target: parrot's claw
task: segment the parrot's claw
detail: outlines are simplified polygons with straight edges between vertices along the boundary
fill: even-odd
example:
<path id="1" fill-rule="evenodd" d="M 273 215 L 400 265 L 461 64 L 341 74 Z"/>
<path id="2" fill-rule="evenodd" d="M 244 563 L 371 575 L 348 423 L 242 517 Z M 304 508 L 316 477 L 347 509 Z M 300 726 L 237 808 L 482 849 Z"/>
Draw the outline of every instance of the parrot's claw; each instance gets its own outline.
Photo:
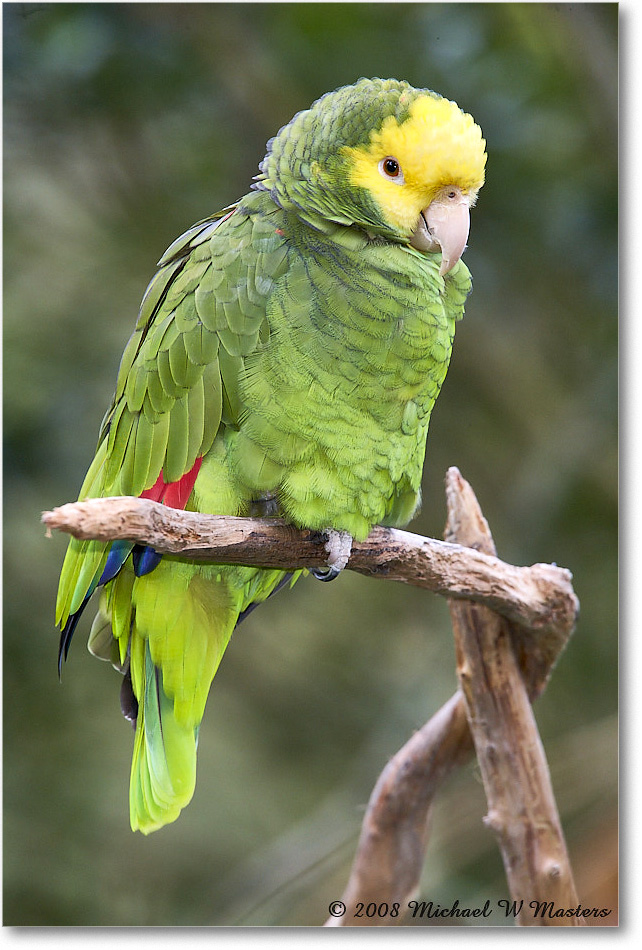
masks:
<path id="1" fill-rule="evenodd" d="M 328 551 L 327 568 L 311 568 L 310 573 L 319 580 L 327 582 L 336 578 L 346 566 L 350 557 L 353 537 L 346 531 L 338 531 L 334 529 L 326 529 L 328 539 L 324 548 Z"/>
<path id="2" fill-rule="evenodd" d="M 340 574 L 342 569 L 335 566 L 327 569 L 322 569 L 310 568 L 310 572 L 316 579 L 324 582 L 328 582 L 333 580 Z"/>

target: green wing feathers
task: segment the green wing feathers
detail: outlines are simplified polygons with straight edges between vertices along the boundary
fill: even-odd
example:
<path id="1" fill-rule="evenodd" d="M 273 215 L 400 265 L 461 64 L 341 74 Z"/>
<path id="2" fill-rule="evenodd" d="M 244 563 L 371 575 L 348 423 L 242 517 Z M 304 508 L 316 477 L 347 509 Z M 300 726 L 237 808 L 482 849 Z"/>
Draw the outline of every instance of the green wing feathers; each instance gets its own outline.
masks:
<path id="1" fill-rule="evenodd" d="M 255 350 L 266 315 L 266 296 L 285 266 L 286 251 L 283 240 L 276 235 L 275 227 L 235 209 L 222 216 L 205 220 L 176 242 L 161 259 L 159 271 L 145 293 L 137 326 L 122 359 L 113 405 L 103 424 L 101 437 L 108 445 L 98 486 L 100 494 L 139 494 L 154 485 L 161 471 L 167 484 L 177 481 L 192 468 L 196 459 L 207 454 L 222 425 L 238 421 L 237 379 L 243 358 Z"/>
<path id="2" fill-rule="evenodd" d="M 97 453 L 81 489 L 79 499 L 116 495 L 139 495 L 153 487 L 161 473 L 165 483 L 177 482 L 210 451 L 217 436 L 223 437 L 226 425 L 237 425 L 242 411 L 238 379 L 245 358 L 256 346 L 266 313 L 265 297 L 286 261 L 283 241 L 275 233 L 275 228 L 235 210 L 226 209 L 226 214 L 202 221 L 171 246 L 160 262 L 160 268 L 144 295 L 138 322 L 122 358 L 113 403 L 102 424 Z M 106 546 L 91 542 L 72 542 L 62 572 L 57 608 L 57 623 L 64 623 L 83 600 L 93 581 L 98 580 L 106 559 Z"/>

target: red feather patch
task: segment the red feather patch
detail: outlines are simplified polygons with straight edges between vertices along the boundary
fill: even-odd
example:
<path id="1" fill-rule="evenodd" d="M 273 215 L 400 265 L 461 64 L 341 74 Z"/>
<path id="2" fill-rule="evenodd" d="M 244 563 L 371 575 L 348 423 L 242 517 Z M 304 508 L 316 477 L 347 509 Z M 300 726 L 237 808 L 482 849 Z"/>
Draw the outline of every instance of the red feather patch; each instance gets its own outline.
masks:
<path id="1" fill-rule="evenodd" d="M 153 486 L 141 493 L 140 497 L 156 501 L 177 509 L 184 509 L 191 494 L 202 463 L 202 457 L 198 457 L 189 472 L 182 476 L 180 480 L 170 483 L 164 481 L 161 473 Z"/>

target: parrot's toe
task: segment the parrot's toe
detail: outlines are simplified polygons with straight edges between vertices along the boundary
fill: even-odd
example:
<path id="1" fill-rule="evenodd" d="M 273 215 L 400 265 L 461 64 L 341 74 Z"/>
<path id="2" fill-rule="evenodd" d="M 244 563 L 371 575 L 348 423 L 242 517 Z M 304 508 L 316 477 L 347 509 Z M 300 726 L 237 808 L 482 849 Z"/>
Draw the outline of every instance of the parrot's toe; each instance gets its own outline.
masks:
<path id="1" fill-rule="evenodd" d="M 319 580 L 326 582 L 335 579 L 347 565 L 351 552 L 353 538 L 347 531 L 338 531 L 334 529 L 327 529 L 325 533 L 329 536 L 325 546 L 328 553 L 327 568 L 310 569 L 310 573 Z"/>

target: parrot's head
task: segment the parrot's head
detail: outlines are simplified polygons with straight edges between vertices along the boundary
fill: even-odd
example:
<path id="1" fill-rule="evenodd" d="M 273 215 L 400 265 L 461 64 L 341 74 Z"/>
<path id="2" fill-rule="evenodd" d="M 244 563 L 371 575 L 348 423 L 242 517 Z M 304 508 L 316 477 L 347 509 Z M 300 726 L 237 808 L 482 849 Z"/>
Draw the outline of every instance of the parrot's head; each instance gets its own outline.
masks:
<path id="1" fill-rule="evenodd" d="M 423 252 L 442 252 L 440 274 L 446 274 L 458 261 L 466 245 L 469 227 L 469 212 L 484 181 L 486 157 L 485 143 L 478 125 L 454 103 L 427 89 L 418 89 L 398 80 L 364 79 L 323 96 L 307 110 L 299 113 L 269 142 L 256 187 L 270 191 L 275 201 L 313 224 L 321 219 L 364 229 L 369 235 L 411 245 Z"/>

